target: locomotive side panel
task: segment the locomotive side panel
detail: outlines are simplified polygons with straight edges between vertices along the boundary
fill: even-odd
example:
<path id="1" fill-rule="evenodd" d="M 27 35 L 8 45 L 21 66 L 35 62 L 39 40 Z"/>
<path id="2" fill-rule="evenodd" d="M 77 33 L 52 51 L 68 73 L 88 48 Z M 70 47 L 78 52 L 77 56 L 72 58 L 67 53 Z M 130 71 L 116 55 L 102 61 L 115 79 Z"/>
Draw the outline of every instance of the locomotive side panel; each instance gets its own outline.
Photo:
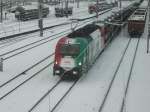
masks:
<path id="1" fill-rule="evenodd" d="M 97 30 L 91 34 L 90 35 L 93 39 L 92 43 L 90 44 L 92 44 L 93 52 L 93 59 L 94 57 L 93 61 L 94 61 L 102 50 L 104 46 L 104 42 L 101 36 L 101 33 L 99 28 L 98 30 Z"/>

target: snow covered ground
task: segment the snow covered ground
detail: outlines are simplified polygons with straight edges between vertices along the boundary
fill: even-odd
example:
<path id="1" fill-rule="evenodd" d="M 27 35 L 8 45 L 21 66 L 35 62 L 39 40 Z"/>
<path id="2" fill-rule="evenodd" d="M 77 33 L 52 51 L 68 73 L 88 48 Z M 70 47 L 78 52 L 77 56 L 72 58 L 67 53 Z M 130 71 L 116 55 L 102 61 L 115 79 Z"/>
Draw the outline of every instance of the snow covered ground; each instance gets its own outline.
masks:
<path id="1" fill-rule="evenodd" d="M 94 65 L 87 74 L 82 77 L 77 84 L 58 107 L 54 112 L 98 112 L 104 96 L 117 67 L 120 59 L 127 44 L 130 37 L 127 32 L 127 26 L 122 31 L 112 42 L 106 49 Z M 52 65 L 33 78 L 16 90 L 6 97 L 1 100 L 1 97 L 13 88 L 30 77 L 36 72 L 54 60 L 52 56 L 31 70 L 22 75 L 17 79 L 4 87 L 0 87 L 0 107 L 0 111 L 5 112 L 27 112 L 43 94 L 47 92 L 60 78 L 52 75 L 53 71 Z M 125 106 L 125 112 L 149 112 L 150 110 L 149 103 L 150 105 L 150 75 L 149 77 L 150 69 L 149 70 L 150 63 L 149 59 L 150 57 L 150 53 L 146 54 L 147 46 L 147 35 L 148 23 L 145 28 L 145 31 L 141 38 L 133 69 L 130 83 Z M 54 52 L 54 50 L 56 43 L 59 38 L 54 40 L 15 56 L 4 61 L 4 71 L 0 73 L 0 85 L 16 75 Z M 138 38 L 133 38 L 130 44 L 126 54 L 120 67 L 107 100 L 104 107 L 102 112 L 120 112 L 121 104 L 124 93 L 127 80 L 133 57 L 136 45 Z M 60 85 L 52 94 L 47 96 L 32 112 L 49 112 L 53 107 L 61 96 L 69 87 L 73 83 L 70 81 L 63 81 Z M 36 36 L 16 43 L 0 49 L 0 55 L 8 51 L 15 49 L 19 47 L 41 39 L 54 34 L 68 29 L 68 25 L 58 28 L 54 29 L 53 33 L 49 32 L 46 32 L 43 37 Z M 29 24 L 34 26 L 36 22 L 31 21 L 26 23 L 22 23 L 21 27 L 22 26 L 28 27 Z M 7 23 L 4 22 L 4 24 L 19 24 L 12 19 Z M 110 12 L 100 17 L 102 19 L 107 16 L 113 12 Z M 64 20 L 56 20 L 61 22 Z M 81 16 L 85 16 L 82 13 Z M 65 17 L 61 19 L 66 19 Z"/>

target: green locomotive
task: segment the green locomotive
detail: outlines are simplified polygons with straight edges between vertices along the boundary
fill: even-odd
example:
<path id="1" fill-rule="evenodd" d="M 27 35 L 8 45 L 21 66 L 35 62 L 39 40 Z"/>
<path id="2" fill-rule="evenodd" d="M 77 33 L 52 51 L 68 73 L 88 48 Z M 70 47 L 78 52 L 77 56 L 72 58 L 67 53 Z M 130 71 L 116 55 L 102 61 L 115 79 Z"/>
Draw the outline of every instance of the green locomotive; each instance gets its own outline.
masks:
<path id="1" fill-rule="evenodd" d="M 55 54 L 54 69 L 54 75 L 60 75 L 64 74 L 65 76 L 74 77 L 80 77 L 82 74 L 83 73 L 88 71 L 89 67 L 93 64 L 100 53 L 103 49 L 105 45 L 106 41 L 104 39 L 101 35 L 101 27 L 97 25 L 93 24 L 90 24 L 70 34 L 66 37 L 61 38 L 58 42 L 56 46 Z"/>

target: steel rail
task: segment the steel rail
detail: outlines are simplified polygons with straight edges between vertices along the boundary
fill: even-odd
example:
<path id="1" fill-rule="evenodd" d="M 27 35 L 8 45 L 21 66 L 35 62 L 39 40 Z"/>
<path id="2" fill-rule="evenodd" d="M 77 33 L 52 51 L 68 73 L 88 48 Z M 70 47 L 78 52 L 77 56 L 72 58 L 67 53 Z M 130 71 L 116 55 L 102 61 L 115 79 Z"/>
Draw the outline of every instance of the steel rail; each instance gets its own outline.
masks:
<path id="1" fill-rule="evenodd" d="M 26 73 L 26 72 L 30 70 L 44 61 L 54 55 L 54 53 L 51 54 L 38 62 L 28 68 L 20 73 L 14 77 L 12 78 L 0 85 L 0 89 L 1 88 L 9 83 L 14 80 L 21 76 L 21 75 Z"/>
<path id="2" fill-rule="evenodd" d="M 59 85 L 62 80 L 61 78 L 58 82 L 57 80 L 57 83 L 52 87 L 39 99 L 31 108 L 31 110 L 30 108 L 28 112 L 32 112 L 36 107 L 39 103 L 40 105 L 40 103 L 44 98 L 48 96 L 50 92 L 51 92 Z"/>
<path id="3" fill-rule="evenodd" d="M 137 53 L 140 40 L 140 38 L 138 38 L 138 40 L 134 54 L 131 66 L 128 78 L 125 90 L 123 98 L 121 105 L 120 112 L 123 112 L 125 106 L 127 94 L 128 92 L 129 86 L 131 79 L 132 74 L 135 61 Z"/>
<path id="4" fill-rule="evenodd" d="M 2 96 L 1 95 L 0 100 L 4 99 L 6 97 L 12 93 L 12 92 L 16 90 L 24 84 L 26 83 L 33 78 L 39 74 L 51 65 L 54 63 L 52 62 L 48 64 L 41 69 L 37 72 L 35 73 L 30 77 L 24 81 L 14 88 Z"/>
<path id="5" fill-rule="evenodd" d="M 41 103 L 41 101 L 51 93 L 61 82 L 63 78 L 65 73 L 64 73 L 62 74 L 61 75 L 61 76 L 59 80 L 54 84 L 55 85 L 51 87 L 39 100 L 30 108 L 28 112 L 32 112 L 36 107 L 37 106 Z"/>
<path id="6" fill-rule="evenodd" d="M 113 84 L 118 72 L 120 67 L 125 55 L 131 41 L 131 37 L 128 41 L 128 42 L 121 57 L 118 64 L 116 69 L 113 75 L 113 78 L 112 78 L 108 88 L 106 92 L 102 101 L 102 104 L 101 104 L 98 112 L 102 112 L 103 108 L 108 97 L 108 95 L 111 89 Z"/>
<path id="7" fill-rule="evenodd" d="M 32 112 L 44 99 L 45 98 L 59 85 L 62 81 L 63 77 L 64 77 L 65 73 L 63 73 L 60 78 L 61 79 L 57 81 L 55 85 L 48 90 L 37 102 L 30 108 L 28 112 Z M 60 100 L 55 106 L 53 109 L 54 110 L 60 103 L 64 98 L 71 90 L 79 80 L 80 79 L 81 79 L 81 77 L 75 80 L 75 81 L 71 87 L 70 87 L 68 91 L 67 89 L 67 91 Z M 84 76 L 83 74 L 82 77 Z"/>
<path id="8" fill-rule="evenodd" d="M 75 81 L 71 86 L 70 88 L 69 86 L 69 88 L 61 98 L 52 109 L 50 112 L 54 112 L 54 110 L 58 107 L 61 102 L 68 94 L 76 84 L 77 83 L 79 79 L 75 80 Z"/>

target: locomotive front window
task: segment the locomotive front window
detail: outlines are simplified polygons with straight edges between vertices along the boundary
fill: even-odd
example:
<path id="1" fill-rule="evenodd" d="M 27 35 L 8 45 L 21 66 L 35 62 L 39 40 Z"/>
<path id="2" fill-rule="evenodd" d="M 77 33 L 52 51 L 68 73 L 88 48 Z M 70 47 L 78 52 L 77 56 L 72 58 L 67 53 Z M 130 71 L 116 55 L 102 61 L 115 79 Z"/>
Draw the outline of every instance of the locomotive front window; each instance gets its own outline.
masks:
<path id="1" fill-rule="evenodd" d="M 80 49 L 78 44 L 72 44 L 74 45 L 70 44 L 65 44 L 67 45 L 62 45 L 60 49 L 60 53 L 64 56 L 77 56 L 79 53 Z"/>

